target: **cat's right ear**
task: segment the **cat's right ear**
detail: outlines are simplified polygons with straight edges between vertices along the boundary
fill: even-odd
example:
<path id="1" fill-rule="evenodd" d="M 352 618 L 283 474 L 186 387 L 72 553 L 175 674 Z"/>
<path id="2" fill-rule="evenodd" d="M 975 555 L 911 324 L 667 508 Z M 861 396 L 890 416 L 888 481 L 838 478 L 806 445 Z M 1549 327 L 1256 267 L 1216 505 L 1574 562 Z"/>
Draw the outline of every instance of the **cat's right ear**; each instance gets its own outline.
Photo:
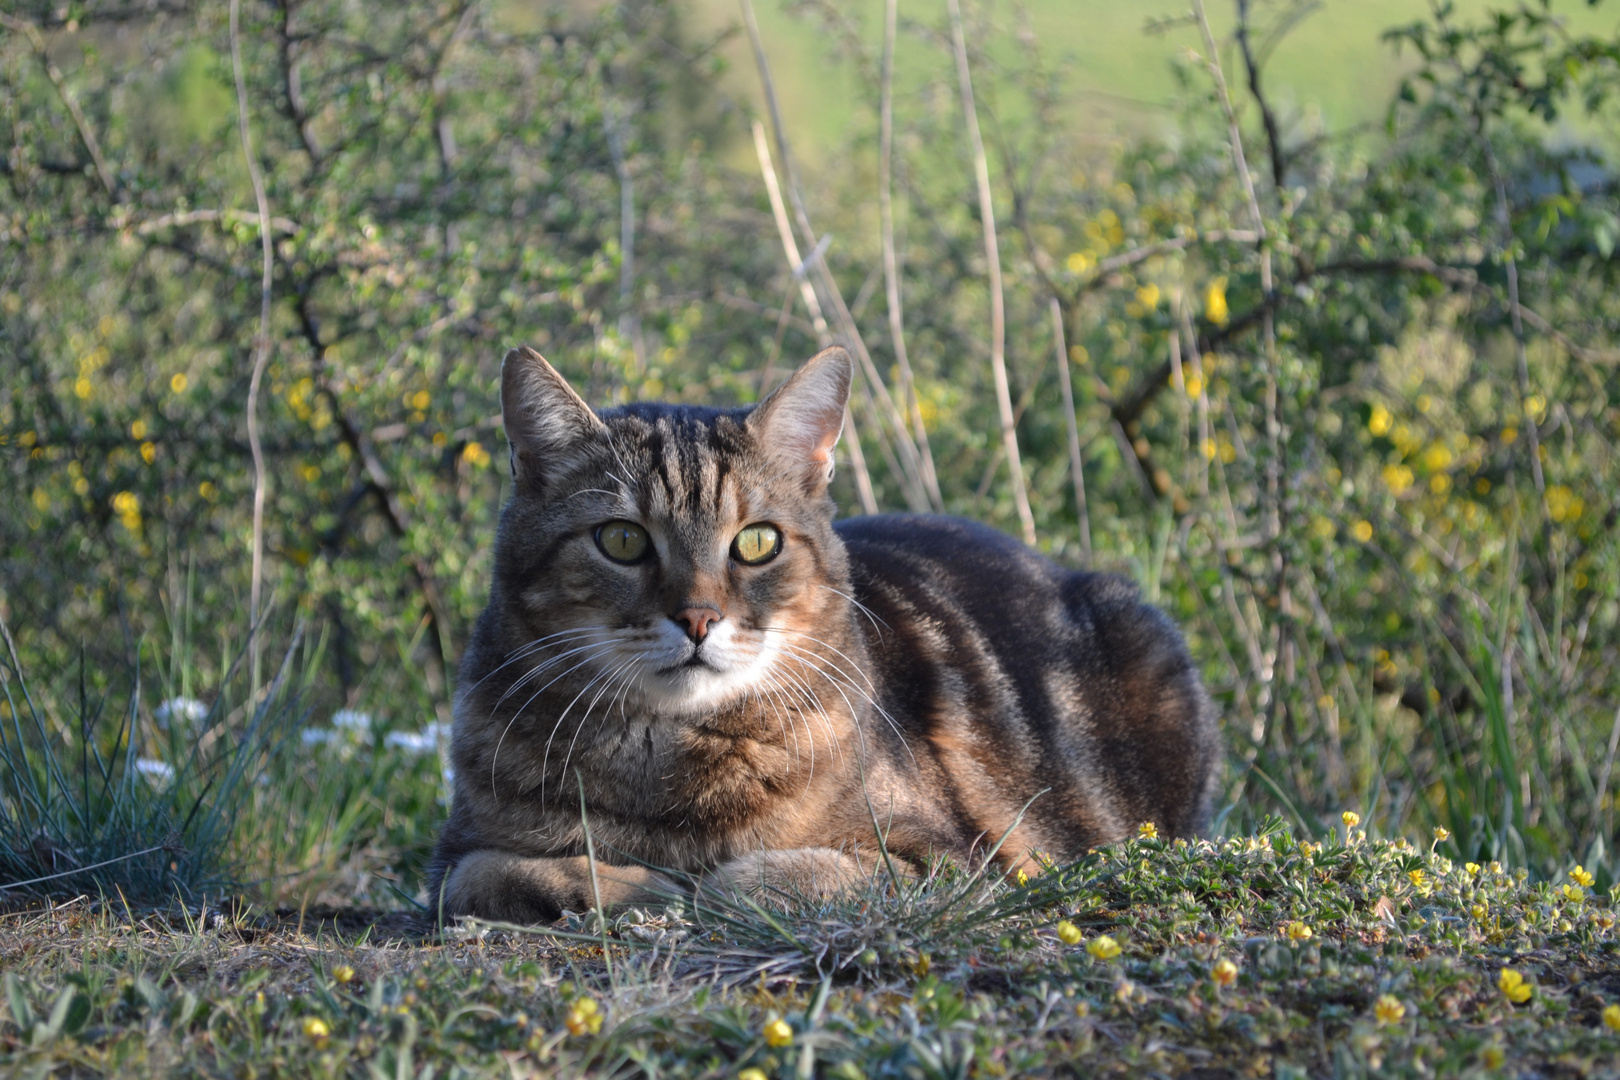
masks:
<path id="1" fill-rule="evenodd" d="M 555 369 L 539 353 L 524 345 L 508 352 L 502 365 L 501 398 L 503 421 L 510 447 L 513 478 L 520 489 L 542 490 L 546 478 L 554 472 L 585 443 L 606 433 L 606 426 Z"/>
<path id="2" fill-rule="evenodd" d="M 803 470 L 806 491 L 822 491 L 831 480 L 834 466 L 833 450 L 840 436 L 851 386 L 852 364 L 847 350 L 834 345 L 817 353 L 752 411 L 746 424 L 763 450 L 784 468 Z"/>

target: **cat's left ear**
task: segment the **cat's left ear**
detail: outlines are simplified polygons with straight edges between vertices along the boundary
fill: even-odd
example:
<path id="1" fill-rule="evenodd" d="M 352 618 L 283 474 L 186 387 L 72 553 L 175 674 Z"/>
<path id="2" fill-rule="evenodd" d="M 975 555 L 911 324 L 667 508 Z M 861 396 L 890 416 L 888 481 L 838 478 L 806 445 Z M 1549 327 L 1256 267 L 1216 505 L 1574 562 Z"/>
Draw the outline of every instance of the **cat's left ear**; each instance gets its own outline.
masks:
<path id="1" fill-rule="evenodd" d="M 746 425 L 765 452 L 785 469 L 803 470 L 806 491 L 823 491 L 832 478 L 834 467 L 833 450 L 840 436 L 851 386 L 852 366 L 848 352 L 841 346 L 832 346 L 816 354 L 751 412 Z"/>
<path id="2" fill-rule="evenodd" d="M 525 346 L 511 349 L 502 365 L 501 400 L 504 428 L 511 447 L 512 474 L 519 488 L 541 489 L 546 479 L 584 443 L 606 433 L 606 426 L 565 380 L 538 352 Z"/>

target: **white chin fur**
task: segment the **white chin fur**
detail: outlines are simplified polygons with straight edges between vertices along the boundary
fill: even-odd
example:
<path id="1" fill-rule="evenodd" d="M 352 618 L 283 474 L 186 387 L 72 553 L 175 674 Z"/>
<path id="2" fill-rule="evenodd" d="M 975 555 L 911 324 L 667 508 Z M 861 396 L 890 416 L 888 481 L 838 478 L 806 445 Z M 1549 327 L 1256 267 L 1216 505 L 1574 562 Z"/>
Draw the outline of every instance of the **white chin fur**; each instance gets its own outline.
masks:
<path id="1" fill-rule="evenodd" d="M 769 634 L 739 632 L 733 622 L 723 619 L 713 624 L 697 653 L 704 664 L 684 667 L 694 654 L 692 643 L 676 624 L 667 620 L 648 630 L 624 652 L 634 654 L 641 662 L 630 694 L 655 712 L 666 714 L 689 714 L 710 712 L 749 693 L 761 684 L 781 647 Z"/>

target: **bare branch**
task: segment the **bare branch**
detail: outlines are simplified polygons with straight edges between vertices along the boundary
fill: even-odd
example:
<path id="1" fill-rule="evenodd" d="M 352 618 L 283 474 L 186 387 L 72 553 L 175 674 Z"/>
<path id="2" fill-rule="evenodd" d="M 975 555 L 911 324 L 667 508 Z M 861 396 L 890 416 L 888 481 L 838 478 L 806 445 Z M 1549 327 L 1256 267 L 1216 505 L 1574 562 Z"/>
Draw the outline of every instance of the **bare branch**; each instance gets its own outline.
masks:
<path id="1" fill-rule="evenodd" d="M 885 0 L 885 30 L 880 93 L 880 161 L 879 200 L 887 305 L 891 337 L 899 371 L 901 408 L 910 408 L 914 436 L 918 446 L 923 484 L 934 510 L 943 511 L 943 501 L 906 347 L 892 204 L 893 110 L 893 74 L 898 0 Z"/>
<path id="2" fill-rule="evenodd" d="M 1022 472 L 1005 358 L 1005 316 L 1002 277 L 987 159 L 979 127 L 959 1 L 948 0 L 964 116 L 973 154 L 988 271 L 991 302 L 991 363 L 997 398 L 1003 441 L 1015 502 L 1026 543 L 1032 546 L 1036 543 L 1035 525 Z"/>
<path id="3" fill-rule="evenodd" d="M 254 152 L 249 121 L 240 32 L 240 0 L 230 0 L 229 26 L 240 141 L 257 203 L 262 259 L 260 318 L 255 344 L 247 403 L 247 427 L 254 474 L 249 621 L 249 634 L 252 647 L 252 695 L 257 696 L 260 680 L 260 652 L 256 635 L 262 591 L 263 520 L 268 480 L 259 430 L 258 397 L 268 359 L 273 275 L 273 248 L 271 214 L 262 174 Z"/>
<path id="4" fill-rule="evenodd" d="M 0 25 L 29 39 L 48 77 L 71 116 L 81 140 L 91 158 L 100 181 L 110 198 L 118 200 L 118 188 L 115 178 L 104 157 L 98 139 L 79 105 L 67 86 L 63 74 L 51 57 L 43 36 L 34 24 L 19 16 L 0 12 Z"/>
<path id="5" fill-rule="evenodd" d="M 825 347 L 831 343 L 831 336 L 818 299 L 803 269 L 804 265 L 789 221 L 762 124 L 755 120 L 752 126 L 754 142 L 783 249 L 793 276 L 799 283 L 802 297 L 811 314 L 819 345 Z M 859 499 L 865 514 L 876 514 L 878 508 L 853 413 L 846 404 L 844 424 L 848 435 L 845 443 L 849 450 Z"/>
<path id="6" fill-rule="evenodd" d="M 1061 387 L 1064 400 L 1064 412 L 1069 448 L 1071 474 L 1075 493 L 1080 543 L 1083 554 L 1088 558 L 1092 555 L 1091 533 L 1084 480 L 1083 465 L 1075 411 L 1075 404 L 1066 345 L 1062 306 L 1054 295 L 1050 300 L 1050 311 Z"/>

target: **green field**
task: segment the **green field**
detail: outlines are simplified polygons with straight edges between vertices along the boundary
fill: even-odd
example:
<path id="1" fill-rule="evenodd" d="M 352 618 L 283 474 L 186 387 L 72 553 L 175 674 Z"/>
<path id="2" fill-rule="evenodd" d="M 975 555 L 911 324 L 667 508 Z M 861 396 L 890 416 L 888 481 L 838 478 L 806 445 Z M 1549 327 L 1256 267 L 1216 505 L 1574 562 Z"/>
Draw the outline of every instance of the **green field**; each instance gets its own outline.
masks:
<path id="1" fill-rule="evenodd" d="M 1197 29 L 1184 23 L 1160 33 L 1149 32 L 1148 24 L 1187 12 L 1189 4 L 1175 0 L 1030 0 L 1024 5 L 996 1 L 982 6 L 1007 48 L 995 50 L 1004 62 L 1016 62 L 1007 40 L 1018 28 L 1021 7 L 1048 62 L 1065 64 L 1075 108 L 1087 114 L 1082 124 L 1104 137 L 1168 127 L 1177 86 L 1173 68 L 1177 57 L 1198 44 Z M 1280 42 L 1269 65 L 1267 90 L 1284 117 L 1337 132 L 1381 120 L 1402 74 L 1411 65 L 1381 39 L 1385 29 L 1422 19 L 1430 8 L 1426 0 L 1324 0 Z M 813 18 L 785 0 L 755 0 L 788 125 L 813 168 L 816 159 L 839 146 L 852 125 L 871 126 L 853 65 L 836 57 Z M 735 0 L 689 0 L 694 35 L 712 35 L 731 25 L 740 29 L 723 49 L 732 67 L 726 85 L 748 109 L 763 110 L 763 98 Z M 902 25 L 898 67 L 902 84 L 949 75 L 948 58 L 905 21 L 936 29 L 945 27 L 944 0 L 905 0 L 898 6 Z M 1553 8 L 1574 28 L 1593 32 L 1612 29 L 1620 19 L 1616 10 L 1592 9 L 1582 0 L 1554 0 Z M 838 0 L 836 7 L 851 14 L 861 29 L 861 39 L 876 53 L 882 41 L 882 0 Z M 1217 36 L 1224 36 L 1235 23 L 1234 5 L 1226 0 L 1211 0 L 1208 6 Z M 1473 18 L 1492 5 L 1487 0 L 1456 0 L 1457 19 Z M 1284 4 L 1255 4 L 1258 24 L 1270 25 Z"/>

